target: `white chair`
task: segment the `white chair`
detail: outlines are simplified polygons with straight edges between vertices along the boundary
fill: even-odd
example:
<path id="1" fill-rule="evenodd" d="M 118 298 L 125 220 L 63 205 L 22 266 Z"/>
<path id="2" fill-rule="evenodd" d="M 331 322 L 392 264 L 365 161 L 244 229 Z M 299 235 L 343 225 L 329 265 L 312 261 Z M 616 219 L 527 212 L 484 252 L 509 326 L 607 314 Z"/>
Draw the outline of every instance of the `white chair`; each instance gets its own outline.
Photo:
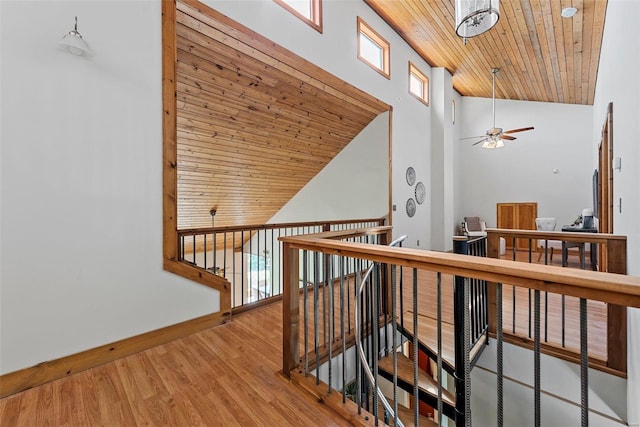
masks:
<path id="1" fill-rule="evenodd" d="M 539 254 L 538 259 L 538 263 L 545 252 L 545 247 L 547 248 L 549 255 L 550 253 L 549 259 L 550 263 L 553 259 L 553 248 L 562 249 L 562 241 L 557 240 L 539 239 L 537 242 L 537 247 Z M 535 220 L 536 226 L 537 231 L 555 231 L 556 226 L 557 222 L 556 218 L 536 218 Z"/>
<path id="2" fill-rule="evenodd" d="M 468 237 L 487 237 L 486 226 L 485 221 L 481 221 L 478 217 L 464 217 L 463 227 L 465 235 Z"/>

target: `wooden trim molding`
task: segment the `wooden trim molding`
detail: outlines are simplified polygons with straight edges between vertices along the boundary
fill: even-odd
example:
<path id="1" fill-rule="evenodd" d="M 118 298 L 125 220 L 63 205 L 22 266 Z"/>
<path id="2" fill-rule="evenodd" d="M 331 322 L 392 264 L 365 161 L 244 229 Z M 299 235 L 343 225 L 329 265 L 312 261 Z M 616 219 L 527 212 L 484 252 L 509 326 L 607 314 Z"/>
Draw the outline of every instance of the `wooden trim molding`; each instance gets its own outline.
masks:
<path id="1" fill-rule="evenodd" d="M 195 333 L 224 323 L 228 317 L 228 313 L 218 312 L 138 335 L 50 361 L 46 361 L 34 366 L 0 376 L 0 398 L 16 393 L 110 362 Z"/>

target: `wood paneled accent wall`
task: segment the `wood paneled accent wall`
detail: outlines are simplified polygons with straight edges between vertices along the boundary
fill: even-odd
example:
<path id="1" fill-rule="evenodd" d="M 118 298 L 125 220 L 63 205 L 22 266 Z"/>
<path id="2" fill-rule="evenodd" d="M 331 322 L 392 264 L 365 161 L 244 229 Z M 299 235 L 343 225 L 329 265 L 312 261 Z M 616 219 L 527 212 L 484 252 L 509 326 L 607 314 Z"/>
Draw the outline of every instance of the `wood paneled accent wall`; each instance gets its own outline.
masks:
<path id="1" fill-rule="evenodd" d="M 210 210 L 216 207 L 215 226 L 258 224 L 265 223 L 379 114 L 390 110 L 390 106 L 345 82 L 280 46 L 195 0 L 185 0 L 177 3 L 176 21 L 177 175 L 177 224 L 180 229 L 212 226 Z"/>

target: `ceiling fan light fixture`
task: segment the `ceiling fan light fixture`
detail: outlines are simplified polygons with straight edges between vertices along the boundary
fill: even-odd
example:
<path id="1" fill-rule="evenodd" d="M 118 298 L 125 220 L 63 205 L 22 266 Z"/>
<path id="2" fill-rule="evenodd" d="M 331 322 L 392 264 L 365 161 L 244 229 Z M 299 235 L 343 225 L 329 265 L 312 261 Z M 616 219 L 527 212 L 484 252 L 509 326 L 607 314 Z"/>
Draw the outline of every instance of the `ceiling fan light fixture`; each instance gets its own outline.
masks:
<path id="1" fill-rule="evenodd" d="M 500 16 L 499 5 L 499 0 L 455 0 L 455 28 L 456 34 L 464 40 L 481 34 L 491 29 L 498 21 Z"/>

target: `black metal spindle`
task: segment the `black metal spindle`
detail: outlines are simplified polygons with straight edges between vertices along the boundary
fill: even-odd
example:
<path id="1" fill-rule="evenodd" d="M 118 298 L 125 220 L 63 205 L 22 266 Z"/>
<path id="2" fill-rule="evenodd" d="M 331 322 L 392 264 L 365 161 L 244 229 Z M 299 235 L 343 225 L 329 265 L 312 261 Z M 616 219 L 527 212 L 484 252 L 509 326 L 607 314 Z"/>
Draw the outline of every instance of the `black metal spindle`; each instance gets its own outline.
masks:
<path id="1" fill-rule="evenodd" d="M 240 253 L 241 257 L 241 305 L 245 305 L 245 282 L 244 277 L 245 279 L 244 260 L 244 231 L 241 231 L 241 236 L 240 243 L 241 249 Z"/>
<path id="2" fill-rule="evenodd" d="M 535 290 L 534 293 L 534 423 L 535 427 L 540 427 L 541 423 L 540 392 L 540 335 L 540 290 Z"/>
<path id="3" fill-rule="evenodd" d="M 502 300 L 502 283 L 496 283 L 496 315 L 497 319 L 496 324 L 497 350 L 497 413 L 498 427 L 503 427 L 504 423 L 503 394 L 503 323 Z"/>
<path id="4" fill-rule="evenodd" d="M 588 396 L 589 392 L 588 381 L 588 336 L 587 313 L 587 300 L 584 298 L 580 298 L 580 348 L 581 370 L 581 426 L 584 427 L 588 426 L 589 422 L 589 411 Z"/>
<path id="5" fill-rule="evenodd" d="M 315 354 L 316 376 L 316 385 L 320 384 L 319 383 L 319 369 L 320 365 L 319 358 L 319 312 L 319 269 L 318 267 L 320 262 L 319 259 L 319 253 L 314 251 L 314 264 L 313 268 L 314 280 L 314 348 Z"/>
<path id="6" fill-rule="evenodd" d="M 205 232 L 203 236 L 204 244 L 204 251 L 203 249 L 204 257 L 204 268 L 206 271 L 207 267 L 207 236 Z M 215 268 L 213 268 L 213 272 L 215 273 Z M 215 267 L 215 264 L 214 265 Z"/>
<path id="7" fill-rule="evenodd" d="M 302 259 L 303 263 L 303 312 L 304 314 L 303 319 L 304 323 L 303 327 L 304 333 L 304 356 L 305 376 L 308 376 L 309 370 L 309 363 L 308 336 L 308 292 L 308 251 L 303 249 L 303 255 Z M 316 326 L 314 324 L 314 329 Z"/>

